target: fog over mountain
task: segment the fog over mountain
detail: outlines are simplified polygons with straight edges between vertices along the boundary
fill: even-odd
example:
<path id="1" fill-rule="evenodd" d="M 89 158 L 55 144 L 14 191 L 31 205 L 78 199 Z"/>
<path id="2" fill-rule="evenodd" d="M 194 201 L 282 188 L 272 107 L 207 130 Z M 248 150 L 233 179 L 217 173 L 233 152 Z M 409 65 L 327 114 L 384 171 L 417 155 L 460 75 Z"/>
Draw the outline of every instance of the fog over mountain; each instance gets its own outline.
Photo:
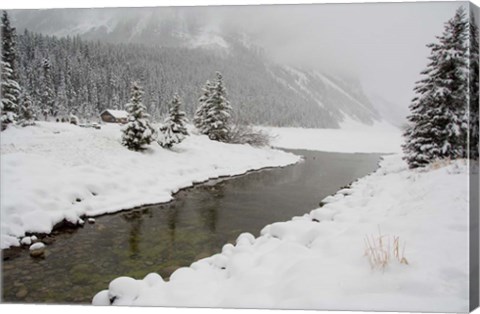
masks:
<path id="1" fill-rule="evenodd" d="M 279 93 L 280 87 L 295 92 L 291 95 L 281 97 L 300 106 L 309 108 L 306 112 L 315 112 L 324 118 L 315 126 L 337 127 L 346 116 L 367 124 L 383 118 L 397 125 L 401 124 L 411 97 L 414 83 L 419 77 L 419 73 L 426 65 L 428 53 L 427 43 L 432 42 L 442 29 L 443 23 L 450 18 L 461 3 L 455 2 L 442 3 L 378 4 L 259 6 L 126 8 L 33 10 L 12 11 L 13 21 L 20 34 L 24 29 L 58 37 L 80 35 L 82 39 L 116 44 L 121 43 L 141 44 L 156 47 L 185 49 L 194 55 L 197 49 L 223 59 L 220 70 L 229 72 L 231 82 L 236 73 L 246 73 L 237 79 L 248 80 L 248 57 L 258 66 L 251 70 L 251 80 L 264 80 L 265 98 L 271 92 Z M 248 101 L 239 92 L 230 88 L 233 98 L 246 108 Z M 256 84 L 239 84 L 243 90 Z M 253 96 L 261 93 L 257 83 L 255 89 Z M 192 80 L 198 82 L 204 78 L 196 77 Z M 390 113 L 388 107 L 396 107 Z M 245 57 L 240 63 L 239 55 Z M 304 105 L 297 104 L 301 98 Z M 193 101 L 195 96 L 186 96 Z M 316 125 L 309 122 L 308 126 Z"/>

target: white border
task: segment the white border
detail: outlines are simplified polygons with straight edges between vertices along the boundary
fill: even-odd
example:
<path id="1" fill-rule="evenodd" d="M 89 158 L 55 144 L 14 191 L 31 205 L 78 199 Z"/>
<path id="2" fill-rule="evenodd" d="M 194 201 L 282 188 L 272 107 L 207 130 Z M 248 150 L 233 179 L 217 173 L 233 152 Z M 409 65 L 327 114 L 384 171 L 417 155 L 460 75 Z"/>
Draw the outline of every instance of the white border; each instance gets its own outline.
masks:
<path id="1" fill-rule="evenodd" d="M 248 5 L 271 4 L 300 4 L 323 3 L 366 3 L 389 2 L 403 2 L 403 1 L 393 0 L 329 0 L 325 1 L 305 0 L 301 1 L 297 0 L 212 0 L 138 0 L 134 1 L 128 0 L 72 0 L 68 1 L 62 0 L 48 0 L 44 1 L 26 0 L 3 0 L 0 4 L 0 9 L 18 9 L 63 8 L 88 8 L 95 7 L 99 8 L 104 7 L 140 7 L 144 6 L 148 7 L 157 6 L 197 6 L 220 5 Z M 405 1 L 406 2 L 433 2 L 428 0 L 419 0 L 417 1 Z M 480 0 L 473 0 L 472 2 L 480 7 Z M 454 2 L 450 0 L 436 0 L 434 2 Z"/>
<path id="2" fill-rule="evenodd" d="M 248 5 L 271 4 L 298 4 L 321 3 L 365 3 L 388 2 L 401 2 L 403 1 L 385 0 L 355 0 L 345 1 L 333 0 L 324 1 L 272 0 L 246 0 L 242 1 L 236 0 L 145 0 L 73 0 L 67 1 L 63 0 L 46 0 L 42 1 L 28 0 L 3 0 L 0 4 L 0 9 L 34 9 L 57 8 L 123 7 L 162 6 L 196 6 L 219 5 Z M 22 305 L 0 304 L 0 311 L 3 313 L 10 313 L 61 314 L 82 314 L 86 311 L 96 314 L 104 313 L 125 314 L 137 313 L 146 314 L 154 313 L 169 314 L 244 314 L 301 314 L 312 313 L 325 314 L 333 312 L 323 311 L 277 310 L 255 310 L 188 308 L 166 308 L 108 307 L 73 306 L 71 305 Z M 362 313 L 371 314 L 396 313 L 394 312 L 361 312 L 339 311 L 333 313 L 350 314 Z M 480 7 L 480 0 L 472 0 L 473 3 Z M 427 0 L 420 0 L 414 2 L 431 2 Z M 480 314 L 480 308 L 472 313 Z M 436 2 L 446 2 L 449 0 L 436 0 Z"/>

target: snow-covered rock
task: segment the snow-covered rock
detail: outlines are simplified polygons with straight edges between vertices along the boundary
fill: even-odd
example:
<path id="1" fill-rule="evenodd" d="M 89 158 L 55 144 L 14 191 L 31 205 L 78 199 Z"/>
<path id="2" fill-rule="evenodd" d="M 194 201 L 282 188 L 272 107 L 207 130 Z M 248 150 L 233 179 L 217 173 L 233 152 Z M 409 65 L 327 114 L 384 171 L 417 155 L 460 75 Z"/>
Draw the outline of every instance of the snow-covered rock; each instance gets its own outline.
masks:
<path id="1" fill-rule="evenodd" d="M 10 127 L 1 133 L 1 196 L 0 200 L 1 214 L 1 248 L 20 245 L 19 238 L 24 236 L 26 232 L 39 233 L 50 233 L 55 224 L 66 221 L 76 224 L 83 224 L 82 216 L 95 216 L 143 205 L 171 201 L 173 193 L 192 184 L 221 176 L 236 175 L 267 167 L 285 166 L 297 162 L 300 157 L 282 151 L 265 148 L 254 148 L 248 145 L 232 145 L 209 140 L 206 136 L 191 135 L 172 150 L 161 149 L 155 142 L 143 153 L 130 151 L 121 145 L 121 126 L 113 124 L 104 125 L 100 130 L 79 127 L 71 124 L 40 122 L 35 126 L 24 128 Z"/>
<path id="2" fill-rule="evenodd" d="M 23 237 L 20 242 L 23 245 L 27 245 L 27 246 L 31 245 L 32 241 L 31 237 L 30 237 L 26 236 L 28 237 Z"/>
<path id="3" fill-rule="evenodd" d="M 39 257 L 44 255 L 45 251 L 45 244 L 41 242 L 38 242 L 33 244 L 29 247 L 30 255 L 33 257 Z"/>
<path id="4" fill-rule="evenodd" d="M 439 168 L 435 167 L 423 170 L 409 170 L 398 155 L 385 157 L 378 171 L 353 183 L 347 194 L 344 190 L 332 197 L 332 202 L 307 214 L 288 221 L 275 223 L 265 227 L 258 238 L 243 233 L 236 241 L 236 245 L 226 244 L 220 253 L 193 263 L 191 267 L 184 267 L 176 270 L 169 281 L 154 285 L 149 280 L 121 279 L 108 289 L 96 295 L 93 304 L 109 304 L 106 295 L 115 296 L 114 304 L 173 306 L 263 308 L 384 311 L 443 312 L 468 312 L 469 297 L 468 230 L 468 167 L 465 161 L 454 161 Z M 380 232 L 385 242 L 397 235 L 402 253 L 408 264 L 392 256 L 390 262 L 382 269 L 372 268 L 366 254 L 365 237 L 378 238 Z M 393 248 L 393 241 L 388 244 Z"/>
<path id="5" fill-rule="evenodd" d="M 29 247 L 30 252 L 31 251 L 39 250 L 45 248 L 45 244 L 41 242 L 38 242 L 33 244 Z"/>

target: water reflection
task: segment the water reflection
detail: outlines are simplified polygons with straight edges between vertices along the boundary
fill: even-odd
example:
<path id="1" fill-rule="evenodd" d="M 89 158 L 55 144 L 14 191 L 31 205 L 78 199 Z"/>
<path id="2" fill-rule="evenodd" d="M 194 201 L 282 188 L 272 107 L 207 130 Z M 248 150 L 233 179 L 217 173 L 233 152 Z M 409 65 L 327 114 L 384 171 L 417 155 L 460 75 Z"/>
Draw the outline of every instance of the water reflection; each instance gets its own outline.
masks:
<path id="1" fill-rule="evenodd" d="M 128 243 L 129 243 L 130 258 L 134 258 L 138 257 L 140 237 L 141 237 L 141 228 L 144 217 L 147 213 L 148 217 L 152 217 L 149 209 L 145 209 L 141 211 L 134 211 L 122 214 L 122 218 L 129 222 L 130 227 Z"/>
<path id="2" fill-rule="evenodd" d="M 213 196 L 213 198 L 205 198 L 201 203 L 206 206 L 199 206 L 198 209 L 200 213 L 201 218 L 206 228 L 212 233 L 216 233 L 216 227 L 218 216 L 218 209 L 221 208 L 221 202 L 224 196 L 224 188 L 225 182 L 221 182 L 211 187 L 210 188 L 210 192 Z"/>

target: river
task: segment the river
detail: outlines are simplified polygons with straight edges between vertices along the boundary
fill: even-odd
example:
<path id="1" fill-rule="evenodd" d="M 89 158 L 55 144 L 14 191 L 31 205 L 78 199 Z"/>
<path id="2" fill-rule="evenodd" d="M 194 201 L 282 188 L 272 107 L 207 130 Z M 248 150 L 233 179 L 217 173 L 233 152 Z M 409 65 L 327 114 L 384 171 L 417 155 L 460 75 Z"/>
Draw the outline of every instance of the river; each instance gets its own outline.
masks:
<path id="1" fill-rule="evenodd" d="M 2 301 L 12 303 L 89 304 L 96 292 L 107 288 L 110 281 L 119 276 L 142 278 L 150 272 L 157 272 L 167 279 L 177 267 L 187 266 L 196 260 L 219 252 L 225 243 L 233 243 L 240 233 L 249 232 L 256 236 L 265 225 L 304 214 L 317 207 L 321 200 L 349 183 L 374 171 L 381 156 L 374 154 L 350 154 L 295 150 L 288 150 L 305 157 L 304 161 L 287 167 L 263 170 L 232 178 L 213 180 L 181 191 L 175 195 L 175 200 L 169 203 L 149 206 L 98 217 L 93 224 L 86 223 L 84 227 L 53 232 L 44 259 L 31 258 L 27 249 L 16 250 L 14 254 L 4 254 L 12 257 L 2 261 Z"/>

